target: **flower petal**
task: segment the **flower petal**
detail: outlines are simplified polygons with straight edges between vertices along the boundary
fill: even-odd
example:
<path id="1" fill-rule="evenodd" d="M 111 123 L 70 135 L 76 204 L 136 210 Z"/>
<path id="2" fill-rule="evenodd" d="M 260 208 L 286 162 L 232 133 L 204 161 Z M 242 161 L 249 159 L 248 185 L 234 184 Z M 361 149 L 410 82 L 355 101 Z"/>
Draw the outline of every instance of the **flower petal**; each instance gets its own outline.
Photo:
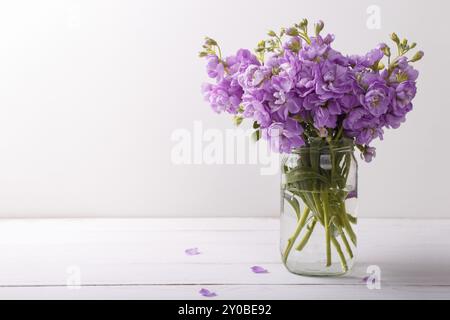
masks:
<path id="1" fill-rule="evenodd" d="M 199 294 L 205 297 L 214 297 L 218 295 L 216 293 L 204 288 L 202 288 L 199 292 Z"/>
<path id="2" fill-rule="evenodd" d="M 190 248 L 185 250 L 186 255 L 190 256 L 202 254 L 198 251 L 198 248 L 194 247 L 196 248 Z"/>
<path id="3" fill-rule="evenodd" d="M 260 266 L 253 266 L 249 269 L 253 270 L 251 271 L 258 274 L 263 273 L 268 273 L 268 270 Z"/>

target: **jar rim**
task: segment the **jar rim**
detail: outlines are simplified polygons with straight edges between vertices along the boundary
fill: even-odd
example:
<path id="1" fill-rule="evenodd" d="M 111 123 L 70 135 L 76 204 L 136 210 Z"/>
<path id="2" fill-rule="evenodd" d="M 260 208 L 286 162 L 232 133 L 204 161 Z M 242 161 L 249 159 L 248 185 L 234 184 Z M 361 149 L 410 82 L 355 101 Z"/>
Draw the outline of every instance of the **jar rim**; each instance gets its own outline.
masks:
<path id="1" fill-rule="evenodd" d="M 291 152 L 296 154 L 300 153 L 311 152 L 330 152 L 331 149 L 334 152 L 353 152 L 355 148 L 355 144 L 354 139 L 346 138 L 345 137 L 338 140 L 327 141 L 326 138 L 319 138 L 315 137 L 308 140 L 309 144 L 301 147 L 292 149 Z"/>

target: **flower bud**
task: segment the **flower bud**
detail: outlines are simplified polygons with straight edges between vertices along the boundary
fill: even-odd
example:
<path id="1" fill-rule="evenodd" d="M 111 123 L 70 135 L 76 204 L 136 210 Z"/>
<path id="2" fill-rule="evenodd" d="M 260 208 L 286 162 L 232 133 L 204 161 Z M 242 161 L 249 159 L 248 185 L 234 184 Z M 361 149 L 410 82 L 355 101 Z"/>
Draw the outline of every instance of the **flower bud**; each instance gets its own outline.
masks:
<path id="1" fill-rule="evenodd" d="M 269 30 L 271 31 L 268 31 L 268 35 L 272 37 L 275 37 L 276 35 L 276 34 L 273 30 Z"/>
<path id="2" fill-rule="evenodd" d="M 414 62 L 418 61 L 422 59 L 424 55 L 424 52 L 422 51 L 418 51 L 413 57 L 413 58 L 409 61 Z"/>
<path id="3" fill-rule="evenodd" d="M 392 41 L 393 41 L 398 44 L 400 43 L 400 39 L 398 37 L 396 33 L 392 33 L 391 36 Z"/>
<path id="4" fill-rule="evenodd" d="M 323 30 L 324 26 L 324 22 L 321 20 L 319 20 L 315 25 L 315 30 L 316 36 L 319 35 L 322 30 Z"/>
<path id="5" fill-rule="evenodd" d="M 385 55 L 385 56 L 390 57 L 391 55 L 391 51 L 389 47 L 387 46 L 382 49 L 382 50 Z"/>
<path id="6" fill-rule="evenodd" d="M 286 30 L 286 34 L 290 36 L 298 36 L 299 34 L 297 29 L 295 28 L 290 28 Z"/>
<path id="7" fill-rule="evenodd" d="M 240 126 L 244 119 L 243 117 L 239 116 L 235 116 L 233 119 L 234 125 L 236 126 Z"/>
<path id="8" fill-rule="evenodd" d="M 216 46 L 217 44 L 217 43 L 214 39 L 207 37 L 205 39 L 205 43 L 208 45 L 212 46 Z"/>
<path id="9" fill-rule="evenodd" d="M 302 28 L 303 29 L 307 27 L 308 25 L 308 21 L 306 18 L 302 20 L 299 25 L 301 29 Z"/>

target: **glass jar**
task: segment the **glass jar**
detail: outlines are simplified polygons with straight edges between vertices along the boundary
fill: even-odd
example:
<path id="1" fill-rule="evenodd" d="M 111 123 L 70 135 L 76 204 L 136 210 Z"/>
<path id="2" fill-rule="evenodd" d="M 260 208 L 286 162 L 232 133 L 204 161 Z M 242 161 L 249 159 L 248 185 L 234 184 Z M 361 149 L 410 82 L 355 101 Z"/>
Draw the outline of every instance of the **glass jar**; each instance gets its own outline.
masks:
<path id="1" fill-rule="evenodd" d="M 281 188 L 281 251 L 283 262 L 289 271 L 296 274 L 315 276 L 333 276 L 346 274 L 352 267 L 355 261 L 356 245 L 357 173 L 357 162 L 355 157 L 353 140 L 345 139 L 335 141 L 319 138 L 315 138 L 310 141 L 309 145 L 295 150 L 290 154 L 284 155 L 281 164 L 282 175 Z"/>

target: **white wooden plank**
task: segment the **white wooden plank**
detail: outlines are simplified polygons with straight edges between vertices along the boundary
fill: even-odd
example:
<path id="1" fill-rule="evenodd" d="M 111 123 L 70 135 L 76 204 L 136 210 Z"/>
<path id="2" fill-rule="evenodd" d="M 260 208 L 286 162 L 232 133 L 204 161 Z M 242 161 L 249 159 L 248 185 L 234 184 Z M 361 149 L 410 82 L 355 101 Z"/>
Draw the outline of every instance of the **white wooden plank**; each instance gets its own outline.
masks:
<path id="1" fill-rule="evenodd" d="M 417 286 L 382 286 L 380 290 L 370 290 L 364 286 L 302 285 L 211 285 L 206 287 L 210 290 L 217 293 L 217 297 L 211 298 L 206 298 L 199 295 L 198 291 L 205 286 L 199 285 L 153 285 L 149 286 L 102 286 L 84 287 L 77 289 L 72 289 L 65 287 L 40 287 L 18 288 L 0 288 L 0 299 L 122 299 L 150 299 L 211 300 L 234 299 L 238 300 L 245 299 L 257 300 L 261 299 L 268 300 L 307 300 L 330 299 L 369 299 L 450 299 L 450 291 L 448 287 L 436 286 L 431 287 Z"/>
<path id="2" fill-rule="evenodd" d="M 87 231 L 92 230 L 97 231 L 101 230 L 120 231 L 128 230 L 131 231 L 136 231 L 140 230 L 145 231 L 153 230 L 157 231 L 172 230 L 271 230 L 278 230 L 279 221 L 275 218 L 219 218 L 170 218 L 166 219 L 160 218 L 134 218 L 130 219 L 118 218 L 111 219 L 105 218 L 57 219 L 0 219 L 0 229 L 6 231 L 13 229 L 21 229 L 30 232 L 34 232 L 43 233 L 47 228 L 57 233 L 57 229 L 62 232 L 73 230 L 83 230 Z"/>
<path id="3" fill-rule="evenodd" d="M 315 278 L 295 276 L 287 272 L 280 262 L 278 244 L 278 221 L 274 219 L 215 219 L 93 219 L 31 220 L 0 220 L 0 285 L 6 286 L 35 285 L 64 285 L 68 278 L 67 268 L 73 265 L 80 268 L 82 285 L 136 285 L 140 284 L 165 285 L 223 284 L 234 285 L 348 285 L 363 286 L 362 280 L 369 265 L 377 265 L 381 268 L 383 285 L 395 286 L 416 285 L 425 286 L 450 285 L 450 220 L 361 220 L 359 229 L 359 253 L 357 266 L 350 275 L 340 278 Z M 255 275 L 248 270 L 251 265 L 262 265 L 271 271 L 266 275 Z M 189 257 L 184 254 L 184 249 L 198 246 L 202 255 Z"/>

